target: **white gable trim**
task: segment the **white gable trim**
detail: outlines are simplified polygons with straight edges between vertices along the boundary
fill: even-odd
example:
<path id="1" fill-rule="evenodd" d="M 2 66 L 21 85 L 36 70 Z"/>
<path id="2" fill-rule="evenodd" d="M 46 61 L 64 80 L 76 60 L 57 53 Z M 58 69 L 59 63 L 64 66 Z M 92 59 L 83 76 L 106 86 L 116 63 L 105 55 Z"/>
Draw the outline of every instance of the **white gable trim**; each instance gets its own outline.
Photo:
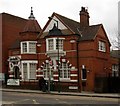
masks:
<path id="1" fill-rule="evenodd" d="M 58 28 L 62 30 L 65 29 L 69 29 L 55 16 L 54 15 L 53 19 L 52 18 L 50 22 L 44 31 L 43 34 L 45 32 L 49 32 L 49 29 L 50 31 L 53 27 L 55 22 L 56 26 L 57 26 L 57 22 L 53 20 L 54 19 L 58 21 Z"/>

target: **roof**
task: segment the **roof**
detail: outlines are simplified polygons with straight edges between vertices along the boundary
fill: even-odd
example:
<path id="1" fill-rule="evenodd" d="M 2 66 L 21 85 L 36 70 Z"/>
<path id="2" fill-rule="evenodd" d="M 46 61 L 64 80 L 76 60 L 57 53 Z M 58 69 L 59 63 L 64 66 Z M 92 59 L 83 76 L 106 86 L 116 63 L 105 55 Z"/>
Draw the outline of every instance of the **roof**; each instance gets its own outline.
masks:
<path id="1" fill-rule="evenodd" d="M 118 58 L 120 58 L 120 50 L 112 50 L 110 53 L 111 57 Z"/>
<path id="2" fill-rule="evenodd" d="M 94 25 L 84 28 L 82 32 L 81 31 L 81 36 L 80 40 L 83 40 L 81 41 L 86 40 L 90 40 L 94 39 L 98 31 L 102 24 L 97 24 L 99 25 Z"/>
<path id="3" fill-rule="evenodd" d="M 72 33 L 71 34 L 75 34 L 80 35 L 80 39 L 78 39 L 83 41 L 84 40 L 90 40 L 94 39 L 99 29 L 102 25 L 102 24 L 93 25 L 86 27 L 84 27 L 84 28 L 80 26 L 80 22 L 75 21 L 59 14 L 54 12 L 52 15 L 52 17 L 56 16 L 69 30 L 70 31 L 66 30 L 62 31 L 63 34 L 67 34 L 66 31 L 68 32 L 70 32 L 71 30 Z M 51 20 L 49 20 L 43 29 L 43 31 L 44 33 L 45 28 L 46 28 L 50 21 Z M 41 37 L 45 36 L 43 37 L 45 37 L 47 33 L 45 31 L 45 34 L 43 33 L 41 33 L 42 36 Z M 71 33 L 67 33 L 69 34 Z"/>
<path id="4" fill-rule="evenodd" d="M 20 47 L 20 40 L 16 40 L 11 46 L 10 49 L 19 49 Z"/>
<path id="5" fill-rule="evenodd" d="M 26 27 L 24 27 L 22 32 L 41 32 L 41 28 L 37 21 L 38 20 L 28 20 L 25 26 Z"/>
<path id="6" fill-rule="evenodd" d="M 28 20 L 22 32 L 34 32 L 38 33 L 41 32 L 42 29 L 41 28 L 34 16 L 33 11 L 31 6 L 31 12 L 29 18 L 28 16 Z"/>
<path id="7" fill-rule="evenodd" d="M 80 27 L 80 23 L 71 19 L 68 18 L 59 14 L 55 13 L 52 13 L 56 15 L 55 16 L 59 18 L 71 31 L 75 34 L 75 33 L 79 34 L 78 28 Z"/>

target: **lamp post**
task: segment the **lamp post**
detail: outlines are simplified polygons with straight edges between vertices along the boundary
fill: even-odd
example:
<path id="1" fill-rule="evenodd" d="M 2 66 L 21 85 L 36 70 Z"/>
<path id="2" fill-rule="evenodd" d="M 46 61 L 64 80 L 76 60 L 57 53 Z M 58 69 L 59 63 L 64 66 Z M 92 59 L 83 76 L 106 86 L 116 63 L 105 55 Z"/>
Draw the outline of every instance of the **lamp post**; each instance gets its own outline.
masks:
<path id="1" fill-rule="evenodd" d="M 60 71 L 59 67 L 60 69 L 59 64 L 59 56 L 60 58 L 59 53 L 59 37 L 57 35 L 57 42 L 55 43 L 57 43 L 56 47 L 58 51 L 57 50 L 58 54 L 58 82 L 59 86 L 58 87 L 58 91 L 60 94 Z M 47 17 L 50 19 L 54 20 L 57 24 L 57 29 L 58 27 L 58 20 L 57 20 L 52 17 Z"/>
<path id="2" fill-rule="evenodd" d="M 49 19 L 53 19 L 55 22 L 56 20 L 57 26 L 58 29 L 58 20 L 57 20 L 52 17 L 48 17 Z"/>
<path id="3" fill-rule="evenodd" d="M 48 81 L 48 91 L 50 94 L 50 85 L 51 80 L 50 76 L 51 78 L 50 69 L 49 61 L 48 60 L 47 65 L 48 77 L 49 78 Z"/>

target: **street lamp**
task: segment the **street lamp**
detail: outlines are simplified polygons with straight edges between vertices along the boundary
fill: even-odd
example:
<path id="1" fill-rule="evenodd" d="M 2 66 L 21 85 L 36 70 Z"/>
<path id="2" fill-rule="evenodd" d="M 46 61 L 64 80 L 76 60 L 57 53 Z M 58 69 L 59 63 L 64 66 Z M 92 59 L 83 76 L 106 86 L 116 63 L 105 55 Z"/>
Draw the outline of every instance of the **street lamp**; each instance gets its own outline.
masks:
<path id="1" fill-rule="evenodd" d="M 49 19 L 53 19 L 55 22 L 56 20 L 57 26 L 58 29 L 58 20 L 57 20 L 52 17 L 48 17 Z"/>
<path id="2" fill-rule="evenodd" d="M 59 53 L 59 37 L 57 35 L 57 43 L 56 47 L 58 51 L 58 85 L 59 83 L 58 89 L 59 94 L 60 92 L 60 75 L 59 62 L 59 56 L 60 58 Z M 58 20 L 57 20 L 52 17 L 47 17 L 50 19 L 54 20 L 57 24 L 57 29 L 58 27 Z"/>

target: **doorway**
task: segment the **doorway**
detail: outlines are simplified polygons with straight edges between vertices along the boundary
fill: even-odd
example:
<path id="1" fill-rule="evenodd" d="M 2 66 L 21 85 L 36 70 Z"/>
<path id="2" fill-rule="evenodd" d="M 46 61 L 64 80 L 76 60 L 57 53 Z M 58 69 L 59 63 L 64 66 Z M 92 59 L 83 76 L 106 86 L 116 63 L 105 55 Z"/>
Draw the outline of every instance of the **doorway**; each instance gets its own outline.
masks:
<path id="1" fill-rule="evenodd" d="M 19 79 L 20 77 L 19 71 L 19 67 L 18 66 L 14 66 L 13 71 L 14 69 L 14 79 Z"/>

